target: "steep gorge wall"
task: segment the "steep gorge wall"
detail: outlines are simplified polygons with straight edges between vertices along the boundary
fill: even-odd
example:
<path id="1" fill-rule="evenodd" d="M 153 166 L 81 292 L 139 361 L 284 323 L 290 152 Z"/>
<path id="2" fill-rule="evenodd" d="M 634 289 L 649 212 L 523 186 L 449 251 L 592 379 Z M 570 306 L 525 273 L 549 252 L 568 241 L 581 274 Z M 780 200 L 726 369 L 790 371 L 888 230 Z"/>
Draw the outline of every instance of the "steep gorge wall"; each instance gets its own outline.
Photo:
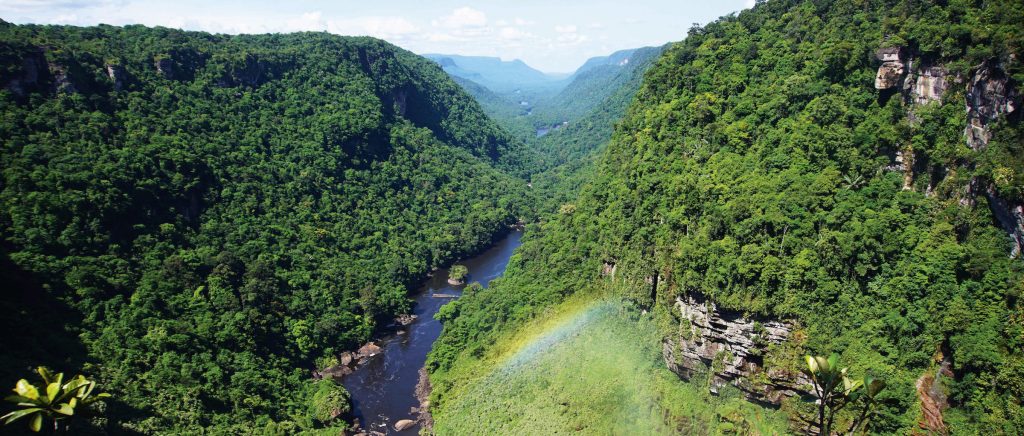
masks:
<path id="1" fill-rule="evenodd" d="M 686 380 L 701 376 L 707 377 L 709 387 L 713 393 L 727 383 L 739 389 L 747 399 L 767 405 L 779 405 L 784 398 L 809 393 L 810 381 L 803 374 L 778 365 L 766 364 L 772 360 L 770 354 L 777 353 L 794 339 L 795 323 L 762 318 L 748 317 L 736 311 L 719 309 L 713 302 L 700 295 L 677 296 L 673 305 L 674 315 L 680 316 L 679 336 L 667 338 L 663 344 L 663 356 L 669 368 Z"/>
<path id="2" fill-rule="evenodd" d="M 966 83 L 964 104 L 967 118 L 964 134 L 966 145 L 976 152 L 985 149 L 992 139 L 992 125 L 1002 119 L 1012 116 L 1020 117 L 1021 94 L 1001 63 L 991 60 L 971 68 L 970 78 Z M 907 52 L 904 47 L 891 47 L 878 50 L 877 57 L 881 64 L 876 75 L 875 88 L 884 93 L 898 92 L 908 105 L 908 120 L 915 121 L 915 112 L 919 107 L 930 104 L 950 104 L 943 98 L 951 86 L 964 84 L 964 78 L 959 75 L 953 75 L 941 65 L 931 65 Z M 975 207 L 978 196 L 984 196 L 995 218 L 1012 241 L 1010 257 L 1019 257 L 1024 246 L 1024 203 L 999 195 L 992 180 L 983 180 L 973 177 L 962 192 L 959 203 L 966 207 Z M 939 184 L 946 175 L 955 172 L 956 168 L 923 168 L 915 166 L 914 151 L 909 148 L 898 152 L 895 159 L 898 167 L 905 175 L 904 190 L 912 189 L 913 180 L 924 173 L 930 177 L 926 194 L 932 195 L 934 186 Z"/>
<path id="3" fill-rule="evenodd" d="M 770 405 L 779 405 L 785 397 L 811 394 L 810 381 L 799 371 L 773 364 L 772 353 L 795 345 L 794 331 L 799 329 L 794 322 L 746 315 L 738 311 L 719 308 L 705 296 L 694 294 L 676 297 L 672 304 L 672 313 L 680 319 L 679 335 L 665 339 L 663 346 L 663 356 L 669 368 L 685 379 L 705 376 L 712 392 L 727 384 L 737 387 L 748 400 Z M 875 88 L 882 92 L 893 93 L 907 103 L 907 117 L 913 122 L 916 110 L 928 104 L 951 104 L 944 99 L 952 86 L 965 86 L 967 122 L 964 131 L 965 144 L 976 151 L 987 146 L 992 137 L 991 125 L 1001 119 L 1014 115 L 1020 106 L 1020 94 L 1001 66 L 990 62 L 973 68 L 969 81 L 939 65 L 930 65 L 915 58 L 899 47 L 880 49 L 876 55 L 881 64 L 876 75 Z M 1024 243 L 1024 204 L 1000 197 L 992 182 L 975 177 L 961 194 L 960 205 L 974 208 L 978 196 L 983 196 L 997 221 L 1013 242 L 1010 257 L 1019 257 Z M 933 190 L 947 174 L 955 172 L 955 168 L 930 168 L 915 164 L 914 151 L 909 149 L 897 151 L 892 169 L 905 173 L 904 189 L 912 189 L 916 178 L 924 176 L 930 177 L 926 194 L 933 195 Z M 602 275 L 614 275 L 614 264 L 606 264 Z"/>

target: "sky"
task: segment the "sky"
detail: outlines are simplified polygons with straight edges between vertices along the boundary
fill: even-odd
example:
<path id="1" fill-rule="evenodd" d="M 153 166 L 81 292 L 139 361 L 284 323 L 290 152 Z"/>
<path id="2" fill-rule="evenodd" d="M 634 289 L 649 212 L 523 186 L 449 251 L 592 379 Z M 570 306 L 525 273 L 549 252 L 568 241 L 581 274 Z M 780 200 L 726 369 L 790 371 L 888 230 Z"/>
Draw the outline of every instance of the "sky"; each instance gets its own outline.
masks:
<path id="1" fill-rule="evenodd" d="M 140 24 L 229 34 L 307 31 L 324 31 L 341 35 L 366 35 L 381 38 L 416 53 L 431 53 L 494 56 L 507 60 L 519 59 L 536 68 L 549 73 L 570 73 L 590 57 L 610 54 L 617 50 L 662 44 L 683 39 L 693 23 L 704 24 L 721 16 L 753 6 L 754 0 L 545 0 L 485 1 L 452 0 L 302 1 L 268 0 L 181 0 L 167 1 L 145 0 L 0 0 L 0 18 L 13 23 L 92 25 L 101 23 L 115 25 Z"/>

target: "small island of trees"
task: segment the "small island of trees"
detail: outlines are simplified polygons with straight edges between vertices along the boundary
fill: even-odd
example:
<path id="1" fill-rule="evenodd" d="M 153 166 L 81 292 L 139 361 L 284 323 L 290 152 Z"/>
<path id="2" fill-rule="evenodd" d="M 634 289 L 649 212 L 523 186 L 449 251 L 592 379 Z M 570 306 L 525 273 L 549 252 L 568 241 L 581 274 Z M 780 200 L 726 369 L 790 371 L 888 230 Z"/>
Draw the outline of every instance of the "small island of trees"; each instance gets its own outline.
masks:
<path id="1" fill-rule="evenodd" d="M 465 279 L 469 272 L 467 267 L 463 265 L 455 265 L 450 268 L 449 274 L 448 283 L 452 285 L 461 285 L 465 284 Z"/>

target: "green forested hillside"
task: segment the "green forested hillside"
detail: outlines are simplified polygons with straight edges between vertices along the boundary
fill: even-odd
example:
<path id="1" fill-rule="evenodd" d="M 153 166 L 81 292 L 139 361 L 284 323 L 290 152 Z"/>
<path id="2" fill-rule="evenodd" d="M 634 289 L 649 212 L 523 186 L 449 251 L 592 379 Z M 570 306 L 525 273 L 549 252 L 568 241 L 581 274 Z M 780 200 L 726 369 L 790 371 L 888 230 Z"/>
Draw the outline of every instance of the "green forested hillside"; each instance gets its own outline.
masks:
<path id="1" fill-rule="evenodd" d="M 225 36 L 137 26 L 81 28 L 0 24 L 0 131 L 3 175 L 0 214 L 2 269 L 2 385 L 12 386 L 33 364 L 88 374 L 114 395 L 106 414 L 108 431 L 242 433 L 269 426 L 285 433 L 332 424 L 328 411 L 348 405 L 321 404 L 325 398 L 339 398 L 308 379 L 315 360 L 366 341 L 373 330 L 408 309 L 407 286 L 433 268 L 485 246 L 530 209 L 526 182 L 505 174 L 527 172 L 527 152 L 484 115 L 479 106 L 432 62 L 378 40 L 307 33 L 285 35 Z"/>
<path id="2" fill-rule="evenodd" d="M 620 118 L 640 83 L 640 78 L 665 47 L 645 47 L 614 52 L 611 56 L 591 58 L 573 74 L 556 82 L 539 84 L 526 80 L 517 83 L 515 78 L 506 78 L 504 84 L 496 84 L 448 67 L 447 72 L 475 98 L 489 115 L 519 139 L 532 145 L 536 142 L 543 168 L 549 168 L 579 157 L 608 139 L 614 122 Z M 540 141 L 538 137 L 560 132 L 565 122 L 576 130 L 559 138 Z M 447 62 L 442 55 L 427 55 L 444 66 Z"/>
<path id="3" fill-rule="evenodd" d="M 528 142 L 545 171 L 534 174 L 531 179 L 534 188 L 538 190 L 543 209 L 551 211 L 561 204 L 576 198 L 580 188 L 590 176 L 601 153 L 611 137 L 615 125 L 621 120 L 641 85 L 645 72 L 651 67 L 665 47 L 647 47 L 618 53 L 609 59 L 629 59 L 625 65 L 611 64 L 584 65 L 567 89 L 557 95 L 554 100 L 562 103 L 546 103 L 546 107 L 553 108 L 566 107 L 574 110 L 559 110 L 560 115 L 571 120 L 568 124 L 543 136 Z M 500 123 L 503 118 L 496 118 Z M 578 102 L 570 105 L 570 101 Z"/>
<path id="4" fill-rule="evenodd" d="M 609 292 L 648 308 L 666 341 L 688 332 L 673 305 L 678 295 L 703 295 L 725 309 L 795 322 L 800 333 L 782 348 L 791 352 L 764 358 L 770 370 L 795 371 L 802 353 L 839 353 L 855 374 L 871 374 L 888 380 L 878 415 L 870 423 L 871 432 L 907 434 L 923 420 L 915 385 L 920 376 L 939 373 L 941 361 L 951 365 L 938 387 L 951 407 L 943 411 L 945 425 L 955 434 L 1018 434 L 1024 427 L 1024 322 L 1020 296 L 1024 290 L 1024 261 L 1008 256 L 1013 245 L 989 205 L 1024 202 L 1024 149 L 1019 110 L 990 121 L 991 140 L 983 147 L 969 147 L 964 136 L 969 85 L 980 70 L 1004 78 L 1011 99 L 1024 78 L 1024 5 L 1019 1 L 914 2 L 890 0 L 833 1 L 768 0 L 749 10 L 691 30 L 684 41 L 671 46 L 648 72 L 641 90 L 597 165 L 596 173 L 579 198 L 529 228 L 523 244 L 501 282 L 457 301 L 442 314 L 446 327 L 428 362 L 434 387 L 432 403 L 438 428 L 457 428 L 466 421 L 505 418 L 485 402 L 466 409 L 468 380 L 482 380 L 521 330 L 551 316 L 554 306 L 573 295 Z M 920 67 L 938 67 L 947 73 L 947 87 L 936 101 L 917 102 L 901 84 L 893 90 L 875 89 L 878 49 L 899 46 Z M 595 406 L 588 413 L 614 415 L 616 405 L 589 391 L 571 399 Z M 609 432 L 599 421 L 568 421 L 566 431 Z M 659 399 L 662 420 L 682 419 L 670 397 Z M 795 422 L 807 405 L 793 398 L 781 408 Z M 573 387 L 605 382 L 577 371 Z M 528 374 L 536 386 L 556 386 L 544 372 Z M 497 405 L 518 393 L 491 393 Z M 729 413 L 721 410 L 712 420 L 724 423 Z"/>
<path id="5" fill-rule="evenodd" d="M 609 137 L 612 126 L 625 110 L 625 106 L 631 101 L 633 93 L 638 89 L 642 75 L 661 53 L 664 47 L 645 47 L 617 52 L 607 57 L 592 58 L 570 77 L 567 85 L 555 94 L 539 102 L 533 112 L 531 122 L 537 126 L 552 126 L 567 121 L 573 124 L 594 112 L 616 113 L 615 116 L 598 121 L 602 129 L 598 134 L 602 137 Z M 577 147 L 568 145 L 569 152 L 575 151 Z M 576 139 L 579 135 L 571 134 L 566 137 Z M 545 148 L 555 148 L 549 145 Z"/>
<path id="6" fill-rule="evenodd" d="M 621 119 L 640 86 L 644 74 L 665 47 L 646 47 L 641 49 L 624 50 L 607 57 L 592 58 L 573 75 L 564 89 L 556 93 L 547 93 L 532 105 L 524 106 L 510 100 L 510 95 L 497 93 L 473 81 L 453 75 L 454 80 L 479 102 L 488 115 L 507 130 L 527 144 L 531 151 L 531 181 L 543 210 L 553 210 L 560 204 L 576 196 L 579 188 L 588 177 L 598 155 L 610 138 L 615 124 Z M 546 129 L 546 134 L 538 136 L 536 132 L 541 128 Z"/>

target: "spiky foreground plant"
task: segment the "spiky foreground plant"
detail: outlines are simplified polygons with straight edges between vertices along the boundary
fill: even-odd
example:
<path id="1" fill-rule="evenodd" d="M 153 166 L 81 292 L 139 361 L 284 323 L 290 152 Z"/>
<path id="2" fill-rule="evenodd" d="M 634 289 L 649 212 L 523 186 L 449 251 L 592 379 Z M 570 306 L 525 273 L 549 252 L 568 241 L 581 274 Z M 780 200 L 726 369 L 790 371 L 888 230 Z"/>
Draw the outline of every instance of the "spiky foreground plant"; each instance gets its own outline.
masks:
<path id="1" fill-rule="evenodd" d="M 97 383 L 79 375 L 64 383 L 64 373 L 53 373 L 45 367 L 36 368 L 44 383 L 40 388 L 23 379 L 19 380 L 13 390 L 15 395 L 7 396 L 5 400 L 16 404 L 18 409 L 0 417 L 7 425 L 24 418 L 28 420 L 29 428 L 35 432 L 41 431 L 44 421 L 52 421 L 54 430 L 61 430 L 61 424 L 74 416 L 76 411 L 110 397 L 109 393 L 93 393 Z"/>

